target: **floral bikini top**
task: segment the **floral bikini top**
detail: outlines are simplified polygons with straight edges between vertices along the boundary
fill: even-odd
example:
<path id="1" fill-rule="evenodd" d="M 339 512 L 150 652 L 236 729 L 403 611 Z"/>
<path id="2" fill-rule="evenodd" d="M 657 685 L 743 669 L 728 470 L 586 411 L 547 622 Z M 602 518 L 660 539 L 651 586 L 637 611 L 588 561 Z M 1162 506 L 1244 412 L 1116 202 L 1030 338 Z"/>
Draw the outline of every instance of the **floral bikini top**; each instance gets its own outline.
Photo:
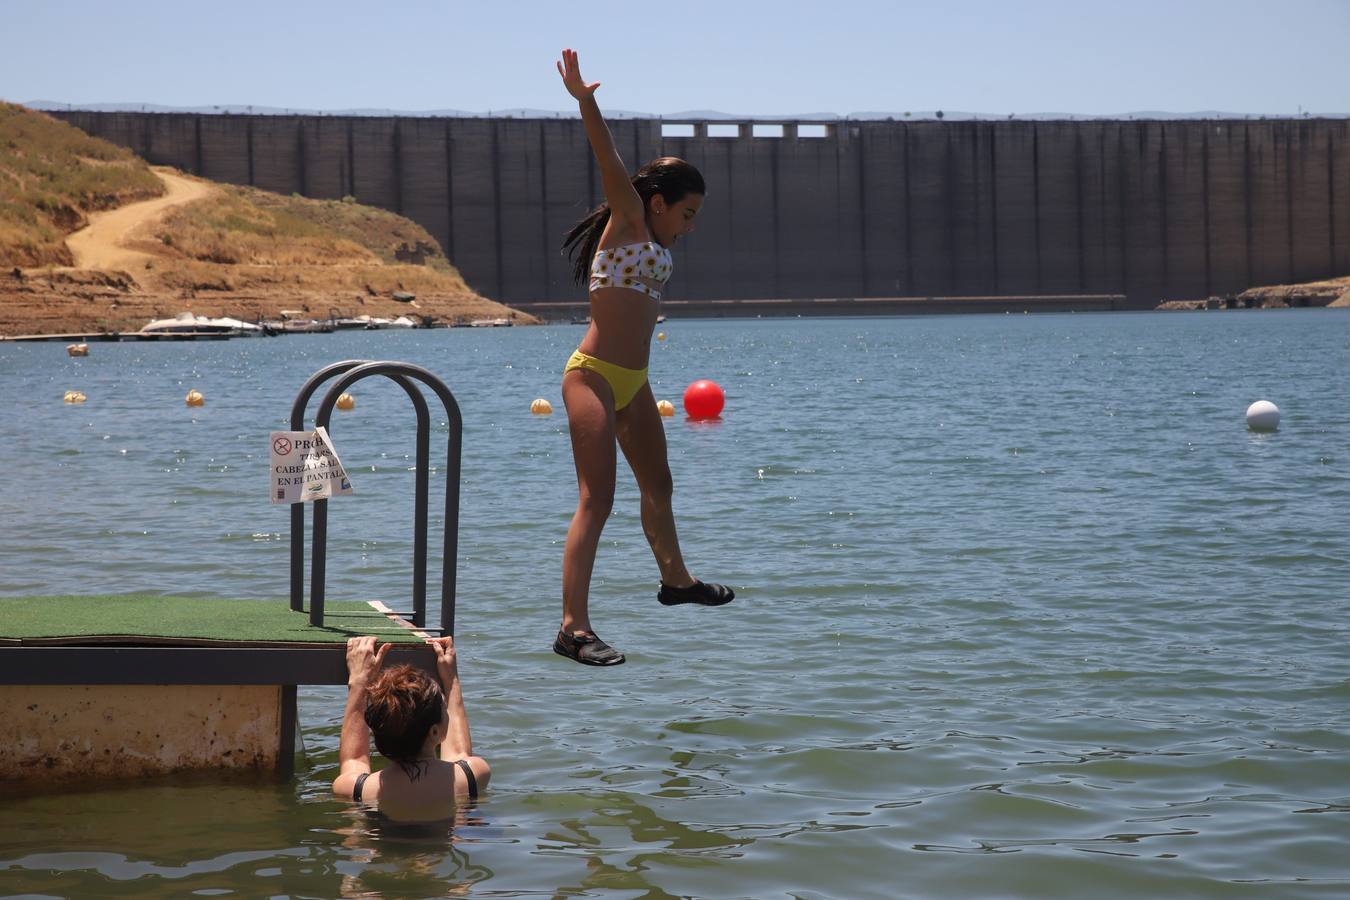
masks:
<path id="1" fill-rule="evenodd" d="M 649 285 L 640 279 L 645 279 L 663 284 L 668 280 L 673 270 L 673 263 L 670 251 L 653 241 L 645 241 L 597 251 L 591 265 L 589 291 L 610 287 L 619 287 L 634 290 L 658 301 L 662 298 L 660 289 Z"/>

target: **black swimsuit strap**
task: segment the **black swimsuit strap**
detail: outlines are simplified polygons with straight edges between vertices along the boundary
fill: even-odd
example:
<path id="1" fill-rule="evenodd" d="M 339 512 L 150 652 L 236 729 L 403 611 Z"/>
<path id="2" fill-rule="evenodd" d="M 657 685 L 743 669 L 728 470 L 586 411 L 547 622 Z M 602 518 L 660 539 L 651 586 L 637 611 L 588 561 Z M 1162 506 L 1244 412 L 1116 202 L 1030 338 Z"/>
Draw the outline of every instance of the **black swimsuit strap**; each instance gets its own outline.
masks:
<path id="1" fill-rule="evenodd" d="M 364 783 L 369 778 L 372 773 L 366 772 L 358 776 L 353 789 L 353 800 L 356 802 L 361 802 Z"/>
<path id="2" fill-rule="evenodd" d="M 462 759 L 455 762 L 461 768 L 465 774 L 470 801 L 477 799 L 478 793 L 476 778 L 467 760 Z M 364 784 L 372 773 L 366 772 L 358 776 L 353 788 L 353 800 L 361 803 Z"/>
<path id="3" fill-rule="evenodd" d="M 468 787 L 469 800 L 473 800 L 477 799 L 478 793 L 476 778 L 467 760 L 462 759 L 455 761 L 455 764 L 461 767 L 465 775 Z"/>

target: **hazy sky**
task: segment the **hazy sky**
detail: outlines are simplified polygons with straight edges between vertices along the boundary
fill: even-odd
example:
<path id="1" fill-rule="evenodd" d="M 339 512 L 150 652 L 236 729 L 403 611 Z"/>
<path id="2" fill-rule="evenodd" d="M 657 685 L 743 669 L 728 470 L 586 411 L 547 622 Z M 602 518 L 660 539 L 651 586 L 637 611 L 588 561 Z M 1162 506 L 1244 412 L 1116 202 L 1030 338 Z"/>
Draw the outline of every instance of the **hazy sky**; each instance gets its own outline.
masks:
<path id="1" fill-rule="evenodd" d="M 729 0 L 562 2 L 415 0 L 229 0 L 0 0 L 0 98 L 14 101 L 141 102 L 180 106 L 237 104 L 330 110 L 361 108 L 486 111 L 513 108 L 574 111 L 552 64 L 562 46 L 578 48 L 585 77 L 604 82 L 599 97 L 604 108 L 666 114 L 701 109 L 748 115 L 946 110 L 1002 114 L 1048 112 L 1107 114 L 1139 111 L 1286 114 L 1350 111 L 1350 0 L 976 0 L 923 3 L 877 0 Z"/>

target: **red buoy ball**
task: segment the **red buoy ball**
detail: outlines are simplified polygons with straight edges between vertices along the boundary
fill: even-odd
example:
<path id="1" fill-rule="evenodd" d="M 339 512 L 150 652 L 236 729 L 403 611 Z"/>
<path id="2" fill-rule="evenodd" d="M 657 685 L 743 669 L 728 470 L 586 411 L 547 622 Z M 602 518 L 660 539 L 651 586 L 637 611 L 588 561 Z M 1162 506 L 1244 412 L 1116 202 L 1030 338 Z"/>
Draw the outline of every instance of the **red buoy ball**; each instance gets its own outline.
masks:
<path id="1" fill-rule="evenodd" d="M 689 385 L 684 394 L 683 403 L 688 417 L 692 419 L 709 419 L 718 417 L 725 406 L 725 393 L 714 381 L 704 379 L 696 381 Z"/>

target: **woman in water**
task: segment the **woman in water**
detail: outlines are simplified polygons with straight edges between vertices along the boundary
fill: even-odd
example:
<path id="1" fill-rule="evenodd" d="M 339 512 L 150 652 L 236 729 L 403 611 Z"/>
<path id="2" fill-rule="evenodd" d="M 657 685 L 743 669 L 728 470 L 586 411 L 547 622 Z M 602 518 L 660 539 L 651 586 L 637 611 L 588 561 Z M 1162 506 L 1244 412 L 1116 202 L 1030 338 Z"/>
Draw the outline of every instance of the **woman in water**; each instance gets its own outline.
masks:
<path id="1" fill-rule="evenodd" d="M 439 684 L 421 669 L 402 664 L 381 672 L 382 662 L 391 644 L 387 643 L 375 651 L 375 637 L 350 638 L 347 645 L 348 693 L 339 746 L 340 773 L 332 785 L 335 795 L 377 808 L 388 819 L 400 822 L 436 821 L 451 818 L 458 802 L 476 799 L 479 790 L 488 784 L 492 771 L 485 760 L 474 755 L 458 677 L 453 638 L 447 637 L 429 640 L 435 654 Z M 369 745 L 372 731 L 378 751 L 393 764 L 375 773 L 371 769 Z"/>
<path id="2" fill-rule="evenodd" d="M 672 487 L 664 430 L 646 374 L 651 340 L 657 318 L 662 287 L 672 272 L 671 245 L 692 231 L 706 191 L 701 174 L 691 164 L 671 156 L 654 160 L 629 177 L 593 95 L 600 83 L 586 83 L 580 74 L 577 52 L 565 49 L 557 68 L 569 93 L 578 101 L 583 124 L 600 169 L 606 202 L 578 223 L 563 241 L 574 261 L 574 275 L 578 283 L 589 281 L 591 325 L 564 369 L 562 385 L 579 485 L 579 502 L 568 531 L 563 560 L 563 616 L 554 651 L 589 666 L 624 663 L 624 656 L 599 638 L 592 629 L 588 613 L 589 587 L 600 534 L 612 508 L 616 474 L 616 441 L 632 469 L 640 489 L 642 526 L 661 573 L 659 600 L 664 605 L 692 603 L 718 607 L 735 597 L 730 587 L 698 581 L 689 574 L 680 551 L 671 505 Z"/>

